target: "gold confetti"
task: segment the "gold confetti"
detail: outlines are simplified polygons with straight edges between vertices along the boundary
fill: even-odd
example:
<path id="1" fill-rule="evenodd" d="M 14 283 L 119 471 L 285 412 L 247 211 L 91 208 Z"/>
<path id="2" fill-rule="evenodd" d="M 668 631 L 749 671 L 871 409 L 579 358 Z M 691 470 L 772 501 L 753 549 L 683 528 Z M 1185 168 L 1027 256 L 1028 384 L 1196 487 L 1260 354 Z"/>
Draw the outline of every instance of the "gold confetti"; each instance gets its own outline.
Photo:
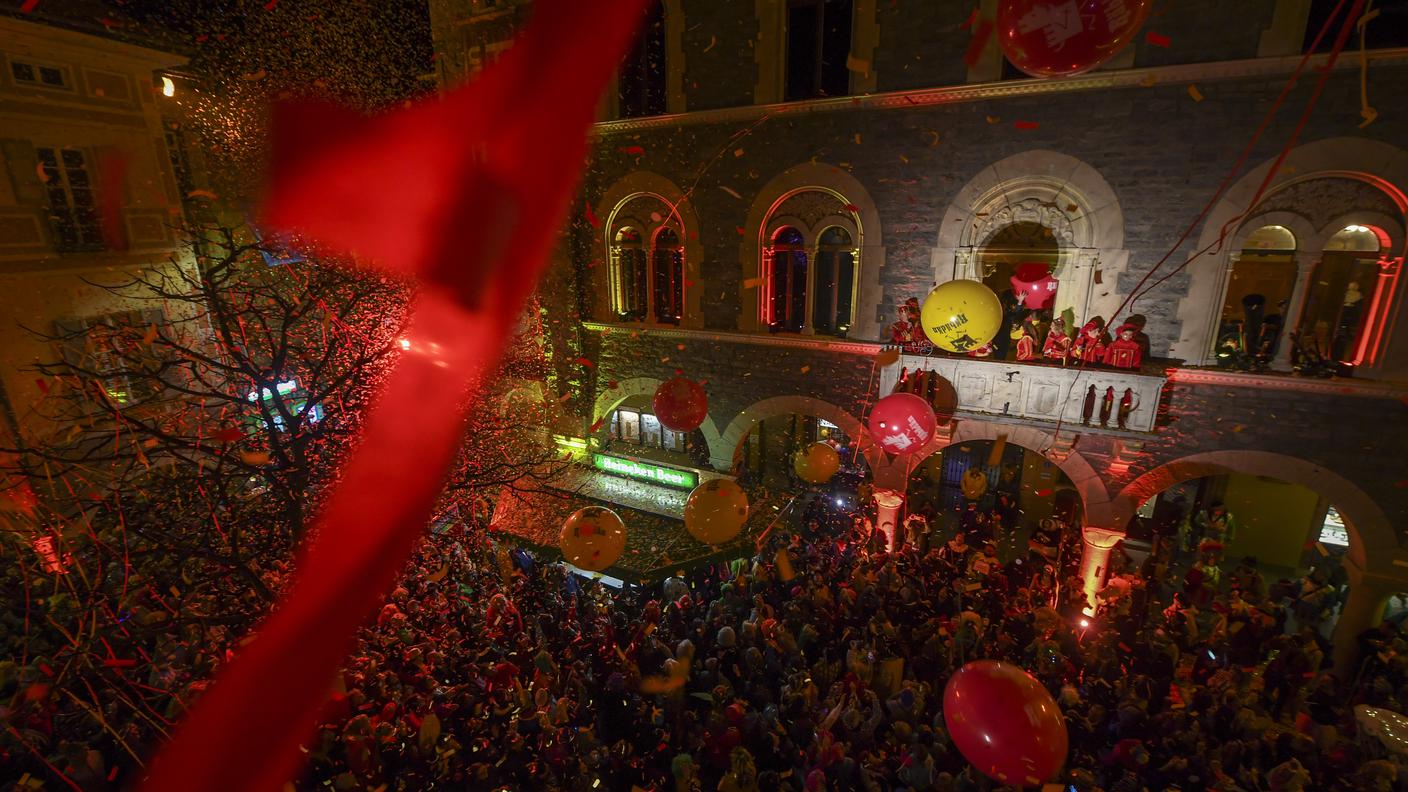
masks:
<path id="1" fill-rule="evenodd" d="M 854 142 L 858 145 L 862 143 L 862 134 L 858 132 L 854 134 Z"/>
<path id="2" fill-rule="evenodd" d="M 252 466 L 263 466 L 268 464 L 270 460 L 270 456 L 267 452 L 259 451 L 242 451 L 240 454 L 241 459 L 244 464 Z"/>
<path id="3" fill-rule="evenodd" d="M 756 288 L 762 285 L 762 278 L 751 278 L 743 281 L 741 286 L 745 289 L 749 289 Z"/>
<path id="4" fill-rule="evenodd" d="M 740 148 L 735 149 L 733 153 L 735 157 L 742 157 L 744 153 L 744 149 L 740 147 Z"/>
<path id="5" fill-rule="evenodd" d="M 803 375 L 809 372 L 811 367 L 808 365 L 801 367 L 800 371 Z"/>
<path id="6" fill-rule="evenodd" d="M 706 53 L 715 47 L 717 43 L 717 37 L 711 35 L 711 39 L 709 45 L 701 51 Z"/>
<path id="7" fill-rule="evenodd" d="M 1203 95 L 1196 85 L 1190 84 L 1187 89 L 1188 94 L 1195 102 L 1199 102 L 1203 101 L 1204 97 Z"/>
<path id="8" fill-rule="evenodd" d="M 989 115 L 985 117 L 988 124 L 993 125 L 997 124 L 1001 122 L 1001 117 Z"/>
<path id="9" fill-rule="evenodd" d="M 870 74 L 870 69 L 871 65 L 870 61 L 856 57 L 848 54 L 846 65 L 848 71 L 855 72 L 867 76 Z"/>

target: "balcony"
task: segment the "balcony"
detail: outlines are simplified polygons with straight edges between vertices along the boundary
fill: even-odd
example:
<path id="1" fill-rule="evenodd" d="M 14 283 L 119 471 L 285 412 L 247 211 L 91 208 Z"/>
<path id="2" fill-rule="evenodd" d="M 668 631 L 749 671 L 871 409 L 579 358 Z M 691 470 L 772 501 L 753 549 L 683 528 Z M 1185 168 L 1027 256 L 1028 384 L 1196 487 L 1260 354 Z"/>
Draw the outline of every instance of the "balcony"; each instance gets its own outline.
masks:
<path id="1" fill-rule="evenodd" d="M 904 372 L 933 371 L 952 384 L 957 394 L 956 412 L 1053 423 L 1058 421 L 1075 426 L 1085 424 L 1087 400 L 1092 401 L 1088 423 L 1117 431 L 1148 433 L 1154 430 L 1161 393 L 1167 379 L 1165 375 L 1092 367 L 1082 370 L 1076 365 L 1037 364 L 918 354 L 902 354 L 898 363 L 882 369 L 879 393 L 892 393 Z M 1108 394 L 1114 400 L 1106 421 L 1101 423 L 1102 403 Z M 1127 396 L 1132 406 L 1121 427 L 1119 419 L 1120 405 Z"/>

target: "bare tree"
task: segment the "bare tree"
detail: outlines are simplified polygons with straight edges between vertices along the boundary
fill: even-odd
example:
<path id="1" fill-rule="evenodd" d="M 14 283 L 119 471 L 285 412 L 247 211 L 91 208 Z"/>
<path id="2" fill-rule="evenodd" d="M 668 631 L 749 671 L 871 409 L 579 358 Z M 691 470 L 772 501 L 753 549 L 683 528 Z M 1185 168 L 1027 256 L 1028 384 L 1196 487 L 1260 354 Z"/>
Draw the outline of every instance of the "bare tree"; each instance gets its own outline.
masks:
<path id="1" fill-rule="evenodd" d="M 365 408 L 399 352 L 413 286 L 330 262 L 293 260 L 247 231 L 210 226 L 189 231 L 190 248 L 164 266 L 133 273 L 120 283 L 101 285 L 125 310 L 101 316 L 65 319 L 52 328 L 31 328 L 61 353 L 34 368 L 47 392 L 38 409 L 44 428 L 6 450 L 0 513 L 0 594 L 7 602 L 0 618 L 0 697 L 8 684 L 45 685 L 40 701 L 101 733 L 88 734 L 139 761 L 144 752 L 120 724 L 137 724 L 141 740 L 165 734 L 186 685 L 201 679 L 274 601 L 291 568 L 293 553 L 359 429 Z M 552 474 L 559 468 L 545 419 L 558 404 L 530 384 L 547 371 L 530 320 L 503 364 L 501 382 L 466 423 L 464 448 L 447 482 L 445 501 L 478 498 Z"/>

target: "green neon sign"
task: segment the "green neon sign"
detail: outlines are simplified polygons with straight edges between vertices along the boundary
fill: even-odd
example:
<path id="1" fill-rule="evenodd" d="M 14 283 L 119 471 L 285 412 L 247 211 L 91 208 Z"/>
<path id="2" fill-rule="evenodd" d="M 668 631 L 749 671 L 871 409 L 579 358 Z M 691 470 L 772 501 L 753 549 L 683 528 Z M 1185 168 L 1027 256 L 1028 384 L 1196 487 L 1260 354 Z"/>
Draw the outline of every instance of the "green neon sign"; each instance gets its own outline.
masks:
<path id="1" fill-rule="evenodd" d="M 593 453 L 593 467 L 606 473 L 686 490 L 692 490 L 698 483 L 697 473 L 598 453 Z"/>

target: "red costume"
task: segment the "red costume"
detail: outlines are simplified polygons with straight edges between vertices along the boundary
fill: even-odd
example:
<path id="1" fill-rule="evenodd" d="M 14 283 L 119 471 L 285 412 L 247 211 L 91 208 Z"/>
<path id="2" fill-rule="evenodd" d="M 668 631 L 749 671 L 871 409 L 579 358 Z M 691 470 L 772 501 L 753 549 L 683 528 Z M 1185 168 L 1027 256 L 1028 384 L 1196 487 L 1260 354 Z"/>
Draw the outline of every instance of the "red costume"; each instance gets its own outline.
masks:
<path id="1" fill-rule="evenodd" d="M 1053 320 L 1043 347 L 1043 356 L 1049 359 L 1059 360 L 1064 364 L 1070 359 L 1072 340 L 1066 335 L 1064 320 L 1058 315 Z"/>
<path id="2" fill-rule="evenodd" d="M 1074 356 L 1089 363 L 1101 364 L 1105 362 L 1107 346 L 1105 340 L 1105 329 L 1103 320 L 1096 316 L 1083 326 L 1073 351 Z"/>
<path id="3" fill-rule="evenodd" d="M 1035 338 L 1029 326 L 1024 325 L 1015 325 L 1011 333 L 1011 338 L 1016 340 L 1015 359 L 1020 362 L 1027 362 L 1035 359 L 1036 355 Z"/>
<path id="4" fill-rule="evenodd" d="M 1139 369 L 1142 363 L 1142 349 L 1135 339 L 1138 329 L 1134 324 L 1124 324 L 1117 330 L 1118 338 L 1110 344 L 1105 353 L 1105 363 L 1114 367 L 1126 369 Z"/>

